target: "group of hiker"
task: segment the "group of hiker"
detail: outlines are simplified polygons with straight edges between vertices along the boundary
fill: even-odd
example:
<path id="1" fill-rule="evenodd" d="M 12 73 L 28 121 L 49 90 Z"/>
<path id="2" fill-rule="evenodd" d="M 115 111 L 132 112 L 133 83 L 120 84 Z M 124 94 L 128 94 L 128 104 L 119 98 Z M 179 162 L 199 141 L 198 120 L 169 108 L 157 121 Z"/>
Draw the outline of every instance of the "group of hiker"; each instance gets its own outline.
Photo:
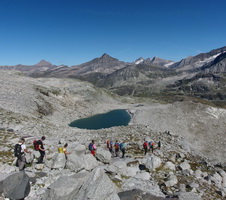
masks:
<path id="1" fill-rule="evenodd" d="M 27 150 L 25 143 L 25 138 L 21 138 L 18 144 L 16 144 L 14 150 L 14 154 L 17 158 L 16 164 L 19 168 L 20 171 L 24 170 L 26 162 L 25 155 L 25 153 L 31 153 L 31 152 Z M 121 151 L 122 156 L 120 157 L 124 158 L 125 156 L 126 148 L 126 144 L 124 141 L 120 143 L 117 139 L 114 143 L 111 139 L 106 141 L 106 146 L 109 151 L 113 157 L 119 157 L 119 152 Z M 42 163 L 45 156 L 45 150 L 43 142 L 46 138 L 45 136 L 42 136 L 40 140 L 34 140 L 33 142 L 34 146 L 34 150 L 39 151 L 40 155 L 38 159 L 37 164 Z M 160 149 L 161 147 L 161 143 L 160 139 L 156 145 L 156 143 L 152 141 L 147 142 L 149 141 L 144 140 L 143 147 L 144 151 L 144 155 L 146 155 L 149 150 L 153 153 L 155 148 Z M 93 140 L 88 144 L 88 149 L 95 158 L 96 154 L 97 147 L 94 140 Z M 58 147 L 58 153 L 64 153 L 67 159 L 67 155 L 71 153 L 67 151 L 68 144 L 67 143 L 62 147 L 63 146 Z M 59 144 L 61 145 L 60 141 Z"/>
<path id="2" fill-rule="evenodd" d="M 126 143 L 124 141 L 120 143 L 117 139 L 115 142 L 114 142 L 110 140 L 106 140 L 108 141 L 106 143 L 107 147 L 112 155 L 112 156 L 119 157 L 119 153 L 120 149 L 122 153 L 122 158 L 126 157 L 125 156 L 126 147 Z"/>
<path id="3" fill-rule="evenodd" d="M 14 154 L 17 158 L 16 162 L 16 166 L 20 167 L 19 168 L 19 171 L 23 171 L 25 167 L 26 162 L 25 153 L 27 153 L 31 154 L 31 152 L 27 150 L 25 143 L 25 139 L 23 138 L 21 138 L 18 144 L 15 145 L 14 150 Z M 44 140 L 46 139 L 45 136 L 42 136 L 40 140 L 34 140 L 33 145 L 34 143 L 34 149 L 40 152 L 40 158 L 39 156 L 38 160 L 37 164 L 43 163 L 43 161 L 45 154 L 45 149 L 43 143 Z"/>
<path id="4" fill-rule="evenodd" d="M 144 151 L 144 155 L 146 155 L 148 151 L 152 151 L 150 152 L 154 153 L 154 150 L 155 148 L 160 149 L 161 147 L 161 141 L 159 140 L 157 144 L 155 142 L 153 141 L 149 141 L 149 142 L 146 140 L 144 140 L 143 147 Z M 157 148 L 156 146 L 157 145 Z"/>

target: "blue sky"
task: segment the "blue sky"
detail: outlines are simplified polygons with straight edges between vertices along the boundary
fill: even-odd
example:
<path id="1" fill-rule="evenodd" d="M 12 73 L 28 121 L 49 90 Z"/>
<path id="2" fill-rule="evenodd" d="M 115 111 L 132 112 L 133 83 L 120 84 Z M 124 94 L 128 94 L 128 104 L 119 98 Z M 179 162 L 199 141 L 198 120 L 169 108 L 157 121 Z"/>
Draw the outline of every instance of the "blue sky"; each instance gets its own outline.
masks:
<path id="1" fill-rule="evenodd" d="M 112 0 L 0 0 L 0 65 L 13 65 L 20 64 L 33 65 L 44 59 L 56 65 L 64 64 L 69 66 L 83 63 L 101 56 L 104 52 L 122 61 L 131 62 L 140 57 L 146 58 L 150 58 L 155 56 L 170 60 L 176 61 L 221 47 L 226 46 L 226 0 Z"/>

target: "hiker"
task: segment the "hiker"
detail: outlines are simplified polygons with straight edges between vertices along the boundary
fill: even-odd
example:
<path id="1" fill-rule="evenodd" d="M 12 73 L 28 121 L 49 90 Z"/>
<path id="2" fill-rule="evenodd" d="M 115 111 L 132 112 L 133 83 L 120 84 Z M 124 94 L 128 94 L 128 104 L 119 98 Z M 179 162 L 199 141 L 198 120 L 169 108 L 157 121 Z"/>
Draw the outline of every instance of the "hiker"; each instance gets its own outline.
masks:
<path id="1" fill-rule="evenodd" d="M 63 148 L 63 152 L 65 155 L 65 156 L 71 153 L 72 152 L 67 152 L 67 150 L 68 144 L 66 143 Z"/>
<path id="2" fill-rule="evenodd" d="M 107 143 L 107 148 L 108 148 L 110 153 L 113 155 L 114 155 L 113 148 L 113 142 L 110 140 L 108 140 Z"/>
<path id="3" fill-rule="evenodd" d="M 26 162 L 25 153 L 32 153 L 26 149 L 25 140 L 24 138 L 21 138 L 18 144 L 15 145 L 15 149 L 14 151 L 16 158 L 17 156 L 16 166 L 20 167 L 19 168 L 19 171 L 23 171 L 25 167 Z"/>
<path id="4" fill-rule="evenodd" d="M 43 163 L 43 160 L 45 155 L 45 151 L 43 143 L 44 140 L 46 139 L 45 136 L 42 136 L 40 140 L 36 142 L 38 143 L 38 148 L 40 155 L 40 156 L 38 160 L 37 164 Z"/>
<path id="5" fill-rule="evenodd" d="M 89 145 L 89 147 L 88 145 L 89 150 L 94 157 L 95 157 L 96 153 L 96 146 L 94 140 L 92 140 L 92 141 Z"/>
<path id="6" fill-rule="evenodd" d="M 158 148 L 160 151 L 161 147 L 161 142 L 159 138 L 158 144 Z"/>
<path id="7" fill-rule="evenodd" d="M 149 144 L 149 147 L 153 154 L 154 148 L 154 142 L 151 141 L 147 144 Z"/>
<path id="8" fill-rule="evenodd" d="M 115 153 L 116 158 L 117 157 L 119 157 L 119 151 L 120 145 L 117 139 L 114 145 Z"/>
<path id="9" fill-rule="evenodd" d="M 144 154 L 145 156 L 148 150 L 148 142 L 146 141 L 144 141 L 143 146 L 144 150 Z"/>
<path id="10" fill-rule="evenodd" d="M 122 152 L 122 158 L 124 158 L 125 154 L 126 147 L 126 143 L 124 142 L 123 141 L 120 145 L 120 149 Z"/>

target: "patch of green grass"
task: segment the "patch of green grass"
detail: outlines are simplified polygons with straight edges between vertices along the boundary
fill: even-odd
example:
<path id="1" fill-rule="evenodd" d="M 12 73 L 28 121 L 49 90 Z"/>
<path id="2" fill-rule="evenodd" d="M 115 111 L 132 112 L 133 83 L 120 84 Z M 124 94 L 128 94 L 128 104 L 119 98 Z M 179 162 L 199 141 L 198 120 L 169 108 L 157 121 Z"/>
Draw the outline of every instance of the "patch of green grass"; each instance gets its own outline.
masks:
<path id="1" fill-rule="evenodd" d="M 189 163 L 191 167 L 192 170 L 195 171 L 201 167 L 202 165 L 198 163 L 194 162 L 196 163 Z"/>

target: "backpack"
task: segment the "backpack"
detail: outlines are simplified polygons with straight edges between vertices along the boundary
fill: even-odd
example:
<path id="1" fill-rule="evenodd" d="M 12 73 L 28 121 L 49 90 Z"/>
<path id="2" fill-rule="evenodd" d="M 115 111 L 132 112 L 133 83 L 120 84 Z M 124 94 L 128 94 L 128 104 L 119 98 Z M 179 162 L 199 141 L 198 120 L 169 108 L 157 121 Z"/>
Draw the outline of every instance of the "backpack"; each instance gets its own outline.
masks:
<path id="1" fill-rule="evenodd" d="M 115 149 L 118 150 L 119 148 L 119 144 L 117 143 L 115 143 Z"/>
<path id="2" fill-rule="evenodd" d="M 58 147 L 58 153 L 63 153 L 64 151 L 63 152 L 63 147 Z"/>
<path id="3" fill-rule="evenodd" d="M 21 144 L 16 144 L 14 148 L 14 156 L 18 158 L 19 159 L 20 159 L 22 154 L 21 151 Z"/>
<path id="4" fill-rule="evenodd" d="M 126 145 L 125 143 L 121 143 L 120 146 L 120 150 L 124 150 Z"/>
<path id="5" fill-rule="evenodd" d="M 89 151 L 92 151 L 93 149 L 93 143 L 90 143 L 88 147 Z"/>
<path id="6" fill-rule="evenodd" d="M 33 141 L 34 149 L 34 150 L 38 151 L 39 149 L 39 144 L 37 140 L 35 140 Z"/>
<path id="7" fill-rule="evenodd" d="M 149 145 L 149 147 L 152 148 L 152 142 L 150 140 Z"/>
<path id="8" fill-rule="evenodd" d="M 143 143 L 143 148 L 146 149 L 147 149 L 148 145 L 148 143 L 146 142 Z"/>

